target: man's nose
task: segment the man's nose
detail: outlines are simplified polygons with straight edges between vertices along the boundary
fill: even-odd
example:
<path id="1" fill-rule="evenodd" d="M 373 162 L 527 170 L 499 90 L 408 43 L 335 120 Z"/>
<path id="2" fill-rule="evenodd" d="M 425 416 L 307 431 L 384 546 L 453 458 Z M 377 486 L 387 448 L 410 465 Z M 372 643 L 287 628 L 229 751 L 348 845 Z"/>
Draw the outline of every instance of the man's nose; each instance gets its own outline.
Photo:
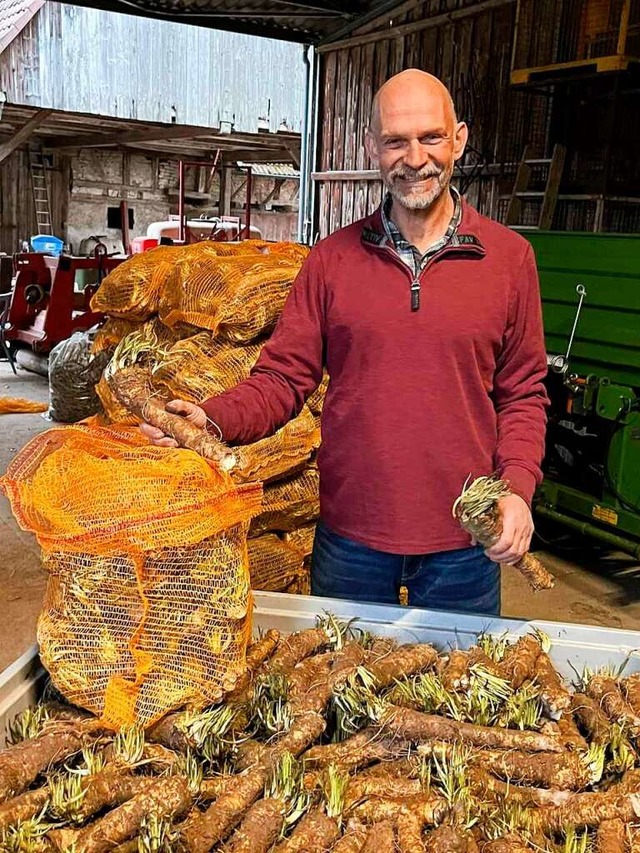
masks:
<path id="1" fill-rule="evenodd" d="M 420 140 L 412 140 L 405 154 L 405 164 L 416 171 L 418 171 L 429 164 L 429 154 L 425 146 L 421 145 Z"/>

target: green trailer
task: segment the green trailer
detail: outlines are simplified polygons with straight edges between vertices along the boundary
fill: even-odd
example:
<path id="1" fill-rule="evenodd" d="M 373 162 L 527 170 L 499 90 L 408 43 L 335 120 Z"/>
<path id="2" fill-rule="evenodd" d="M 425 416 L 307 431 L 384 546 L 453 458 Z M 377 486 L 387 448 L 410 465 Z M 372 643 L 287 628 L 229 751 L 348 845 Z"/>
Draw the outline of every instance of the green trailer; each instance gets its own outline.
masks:
<path id="1" fill-rule="evenodd" d="M 523 234 L 534 248 L 539 269 L 549 370 L 548 387 L 550 403 L 544 482 L 535 495 L 534 508 L 537 515 L 597 539 L 640 558 L 640 236 L 609 234 L 528 231 Z"/>

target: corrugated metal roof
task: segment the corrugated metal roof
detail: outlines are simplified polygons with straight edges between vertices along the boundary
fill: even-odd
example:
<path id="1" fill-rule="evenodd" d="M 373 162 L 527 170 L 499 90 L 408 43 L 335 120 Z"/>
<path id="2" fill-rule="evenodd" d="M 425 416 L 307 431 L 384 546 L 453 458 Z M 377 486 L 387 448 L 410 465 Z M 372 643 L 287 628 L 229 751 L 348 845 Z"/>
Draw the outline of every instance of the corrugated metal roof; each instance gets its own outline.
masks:
<path id="1" fill-rule="evenodd" d="M 304 43 L 315 43 L 332 36 L 341 35 L 360 23 L 361 19 L 387 9 L 400 0 L 316 0 L 75 0 L 77 4 L 137 15 L 194 24 L 200 26 Z"/>
<path id="2" fill-rule="evenodd" d="M 36 13 L 44 5 L 44 0 L 0 0 L 0 54 L 9 45 L 22 30 Z"/>
<path id="3" fill-rule="evenodd" d="M 238 161 L 238 166 L 242 168 L 250 166 L 254 176 L 279 179 L 299 180 L 300 176 L 300 171 L 290 164 L 276 163 L 251 163 Z"/>

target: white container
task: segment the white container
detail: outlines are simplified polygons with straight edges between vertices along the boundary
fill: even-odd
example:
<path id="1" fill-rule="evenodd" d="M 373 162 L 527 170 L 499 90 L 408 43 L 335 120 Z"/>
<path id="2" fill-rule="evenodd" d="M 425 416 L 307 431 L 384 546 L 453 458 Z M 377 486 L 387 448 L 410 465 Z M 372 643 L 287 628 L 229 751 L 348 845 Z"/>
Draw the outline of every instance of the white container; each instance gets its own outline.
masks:
<path id="1" fill-rule="evenodd" d="M 190 219 L 185 222 L 191 241 L 200 241 L 209 240 L 214 231 L 224 231 L 227 241 L 234 241 L 238 234 L 238 227 L 235 223 L 222 221 L 217 219 L 208 220 L 204 219 Z M 163 237 L 175 240 L 179 240 L 179 220 L 168 220 L 151 223 L 148 227 L 146 236 L 160 241 Z M 250 226 L 250 233 L 251 239 L 261 239 L 261 232 L 256 226 Z"/>
<path id="2" fill-rule="evenodd" d="M 549 636 L 552 642 L 551 656 L 560 673 L 570 681 L 587 666 L 597 669 L 604 666 L 625 667 L 624 674 L 640 671 L 640 632 L 555 622 L 495 618 L 386 605 L 364 604 L 339 600 L 255 591 L 254 630 L 276 628 L 286 633 L 314 626 L 317 613 L 329 612 L 344 620 L 355 619 L 357 626 L 380 635 L 392 636 L 400 642 L 429 642 L 441 650 L 471 647 L 482 631 L 515 639 L 537 628 Z M 26 707 L 38 701 L 46 674 L 40 664 L 36 645 L 0 674 L 0 732 L 6 730 L 6 722 Z"/>

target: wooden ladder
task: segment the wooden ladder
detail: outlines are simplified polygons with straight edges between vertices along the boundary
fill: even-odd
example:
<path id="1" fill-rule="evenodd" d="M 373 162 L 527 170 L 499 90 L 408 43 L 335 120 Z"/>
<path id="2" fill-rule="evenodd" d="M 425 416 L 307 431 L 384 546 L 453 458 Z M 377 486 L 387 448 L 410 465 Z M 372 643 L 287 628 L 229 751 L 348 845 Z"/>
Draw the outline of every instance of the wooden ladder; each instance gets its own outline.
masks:
<path id="1" fill-rule="evenodd" d="M 33 143 L 29 145 L 29 162 L 33 196 L 37 223 L 37 234 L 52 235 L 52 223 L 50 199 L 44 158 L 41 146 Z"/>
<path id="2" fill-rule="evenodd" d="M 517 171 L 513 189 L 510 197 L 505 219 L 505 224 L 510 227 L 515 227 L 522 230 L 547 230 L 551 228 L 564 166 L 566 151 L 564 145 L 556 144 L 553 149 L 551 158 L 531 158 L 531 145 L 526 146 Z M 538 221 L 537 225 L 525 225 L 521 223 L 523 205 L 524 201 L 541 201 Z M 533 169 L 537 166 L 548 166 L 548 173 L 545 187 L 543 191 L 533 191 L 529 190 Z"/>

